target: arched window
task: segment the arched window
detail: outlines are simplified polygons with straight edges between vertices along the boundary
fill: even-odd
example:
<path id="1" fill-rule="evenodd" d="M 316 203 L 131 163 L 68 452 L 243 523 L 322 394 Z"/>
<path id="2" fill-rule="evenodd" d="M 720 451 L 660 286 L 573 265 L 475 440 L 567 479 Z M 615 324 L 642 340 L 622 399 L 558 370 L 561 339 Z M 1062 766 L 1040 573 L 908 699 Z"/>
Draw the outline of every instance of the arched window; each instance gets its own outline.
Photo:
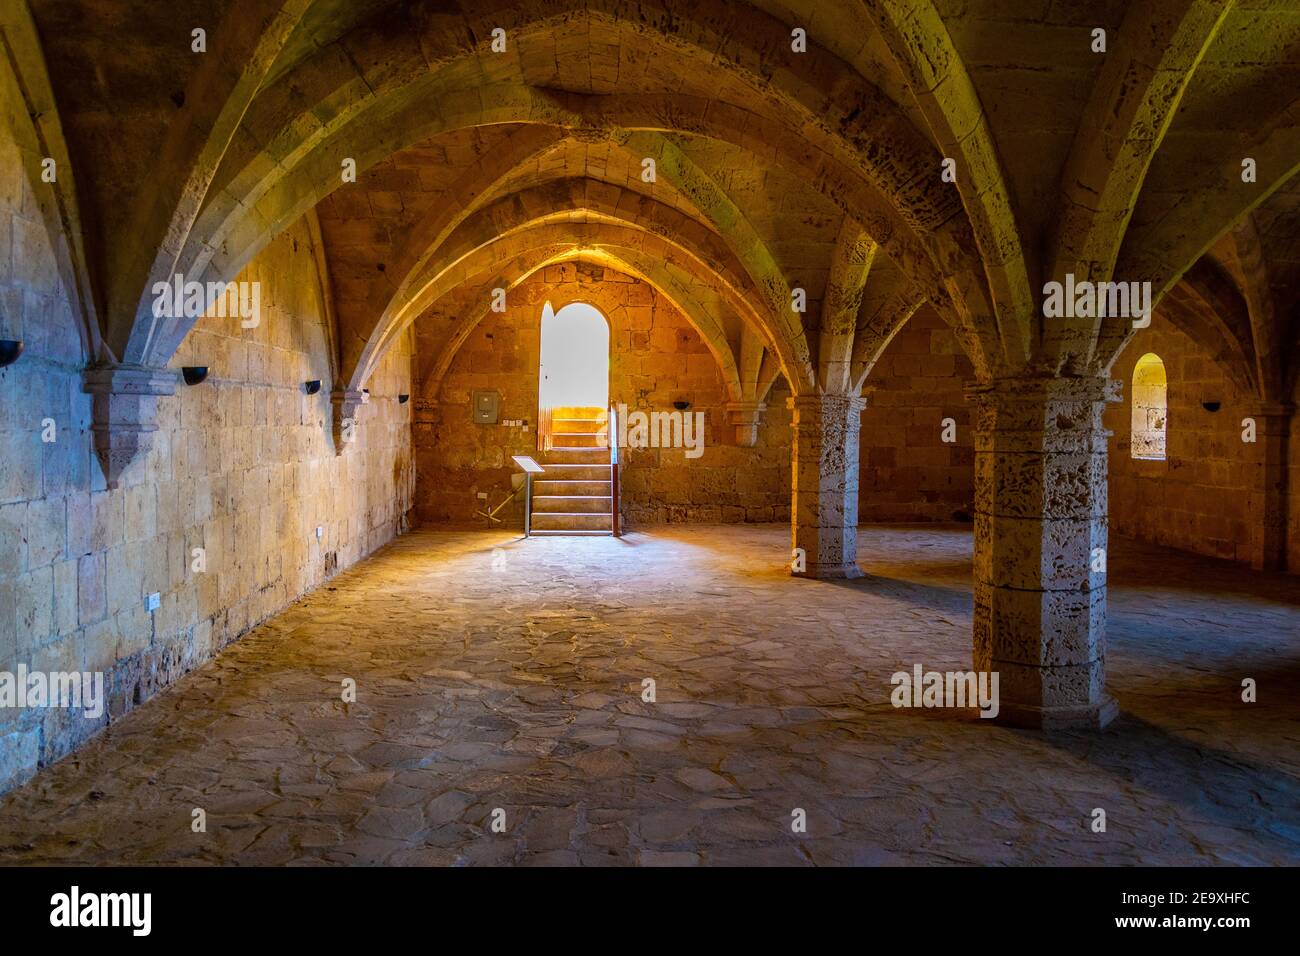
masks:
<path id="1" fill-rule="evenodd" d="M 1166 459 L 1167 401 L 1167 379 L 1164 364 L 1155 353 L 1147 353 L 1140 358 L 1134 368 L 1131 397 L 1132 408 L 1131 457 L 1135 459 L 1162 460 Z"/>

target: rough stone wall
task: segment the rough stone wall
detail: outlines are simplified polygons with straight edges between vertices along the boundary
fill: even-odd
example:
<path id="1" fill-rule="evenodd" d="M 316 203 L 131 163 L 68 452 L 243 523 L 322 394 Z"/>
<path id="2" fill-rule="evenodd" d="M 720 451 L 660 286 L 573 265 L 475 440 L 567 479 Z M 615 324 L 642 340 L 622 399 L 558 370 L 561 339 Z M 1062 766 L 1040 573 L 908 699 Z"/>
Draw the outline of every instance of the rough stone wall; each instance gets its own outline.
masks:
<path id="1" fill-rule="evenodd" d="M 160 427 L 147 458 L 131 466 L 118 490 L 108 491 L 92 446 L 90 397 L 81 391 L 82 352 L 42 227 L 12 143 L 0 141 L 0 337 L 25 339 L 27 353 L 0 374 L 0 670 L 103 671 L 108 710 L 99 721 L 59 709 L 0 708 L 0 792 L 69 752 L 109 722 L 341 569 L 391 539 L 403 525 L 412 493 L 408 406 L 398 405 L 396 393 L 409 392 L 411 347 L 404 339 L 371 382 L 372 402 L 363 408 L 356 444 L 336 457 L 330 430 L 330 374 L 312 253 L 301 226 L 284 233 L 239 278 L 261 282 L 262 320 L 257 329 L 241 330 L 237 319 L 202 319 L 172 364 L 209 366 L 208 381 L 160 400 Z M 158 611 L 146 613 L 144 598 L 155 591 L 162 597 Z M 194 572 L 194 548 L 205 548 L 206 571 Z M 42 442 L 44 419 L 55 422 L 55 442 Z M 307 397 L 302 382 L 323 379 L 321 393 Z"/>
<path id="2" fill-rule="evenodd" d="M 1226 378 L 1216 363 L 1180 331 L 1161 321 L 1158 313 L 1151 327 L 1137 333 L 1113 365 L 1110 376 L 1123 382 L 1123 402 L 1107 407 L 1105 425 L 1113 432 L 1109 487 L 1110 527 L 1114 533 L 1216 557 L 1249 562 L 1252 526 L 1248 508 L 1248 468 L 1254 449 L 1241 441 L 1241 421 L 1249 412 L 1248 403 Z M 1147 352 L 1154 352 L 1165 364 L 1168 385 L 1167 454 L 1165 461 L 1132 459 L 1131 450 L 1132 384 L 1134 365 Z M 1207 411 L 1201 404 L 1210 400 L 1223 403 L 1217 412 Z"/>
<path id="3" fill-rule="evenodd" d="M 867 378 L 868 400 L 862 417 L 859 519 L 863 523 L 971 520 L 974 494 L 973 439 L 969 410 L 963 390 L 973 377 L 973 368 L 949 328 L 928 308 L 913 316 L 889 345 Z M 955 443 L 943 442 L 943 419 L 952 418 L 956 426 Z"/>
<path id="4" fill-rule="evenodd" d="M 691 401 L 690 412 L 705 412 L 704 455 L 688 460 L 680 449 L 623 449 L 621 460 L 622 513 L 627 527 L 674 522 L 788 521 L 790 501 L 789 413 L 781 386 L 774 387 L 756 447 L 736 447 L 726 424 L 724 386 L 712 355 L 687 320 L 648 284 L 618 272 L 584 264 L 551 265 L 509 293 L 507 311 L 490 314 L 466 340 L 446 374 L 435 405 L 421 416 L 415 428 L 417 473 L 416 516 L 424 523 L 472 523 L 482 490 L 495 505 L 509 492 L 514 453 L 535 455 L 541 310 L 548 300 L 556 310 L 574 301 L 586 301 L 604 313 L 611 326 L 610 399 L 634 409 L 672 411 L 674 400 Z M 471 422 L 471 393 L 478 388 L 501 392 L 500 419 L 528 419 L 530 430 Z M 501 516 L 522 523 L 522 506 Z"/>

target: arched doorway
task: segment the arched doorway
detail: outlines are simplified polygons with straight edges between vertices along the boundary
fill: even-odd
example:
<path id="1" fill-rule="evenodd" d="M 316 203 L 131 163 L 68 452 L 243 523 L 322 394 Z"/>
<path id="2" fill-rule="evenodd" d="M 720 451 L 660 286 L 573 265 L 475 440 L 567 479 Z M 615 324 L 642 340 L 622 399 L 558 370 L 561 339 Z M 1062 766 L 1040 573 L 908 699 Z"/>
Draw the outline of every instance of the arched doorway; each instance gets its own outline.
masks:
<path id="1" fill-rule="evenodd" d="M 548 301 L 544 307 L 541 322 L 539 376 L 539 449 L 545 451 L 567 440 L 555 437 L 559 431 L 601 431 L 606 420 L 609 401 L 609 325 L 602 313 L 590 304 L 576 302 L 565 306 L 556 313 Z M 598 421 L 602 427 L 592 427 Z"/>

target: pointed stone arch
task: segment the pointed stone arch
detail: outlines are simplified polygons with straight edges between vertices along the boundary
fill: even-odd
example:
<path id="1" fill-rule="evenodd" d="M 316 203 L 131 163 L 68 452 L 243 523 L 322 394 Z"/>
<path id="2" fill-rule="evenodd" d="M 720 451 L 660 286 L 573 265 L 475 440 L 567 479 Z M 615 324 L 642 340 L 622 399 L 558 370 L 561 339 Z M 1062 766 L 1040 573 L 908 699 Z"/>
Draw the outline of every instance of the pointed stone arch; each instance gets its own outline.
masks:
<path id="1" fill-rule="evenodd" d="M 217 274 L 228 274 L 251 255 L 265 236 L 282 228 L 336 183 L 338 156 L 352 155 L 361 170 L 371 161 L 356 133 L 365 118 L 374 154 L 386 153 L 442 128 L 504 122 L 546 123 L 602 135 L 641 129 L 721 136 L 812 178 L 844 208 L 852 208 L 885 250 L 908 264 L 941 296 L 972 292 L 950 277 L 978 260 L 978 253 L 956 198 L 903 170 L 935 159 L 934 150 L 891 101 L 854 72 L 851 83 L 831 83 L 824 70 L 796 61 L 773 77 L 757 65 L 789 36 L 783 24 L 764 21 L 762 40 L 750 40 L 710 67 L 717 75 L 696 80 L 712 97 L 671 94 L 619 96 L 547 91 L 506 83 L 468 89 L 443 86 L 432 110 L 425 86 L 454 77 L 459 66 L 487 55 L 482 48 L 467 49 L 463 37 L 471 34 L 443 24 L 419 41 L 419 64 L 407 39 L 389 39 L 396 62 L 379 57 L 381 37 L 350 39 L 368 50 L 360 67 L 332 47 L 280 76 L 250 110 L 246 131 L 221 173 L 187 252 L 199 269 L 215 258 Z M 647 26 L 636 41 L 669 52 L 693 45 L 715 59 L 715 50 L 740 43 L 718 27 L 736 13 L 705 4 L 684 21 L 675 10 L 671 42 Z M 512 32 L 517 38 L 554 20 L 526 10 Z M 743 88 L 749 106 L 763 105 L 764 114 L 716 100 L 718 92 Z M 570 15 L 610 19 L 604 3 Z M 318 104 L 301 122 L 288 119 L 306 102 Z M 986 322 L 990 310 L 980 306 L 970 309 L 975 326 Z M 787 101 L 799 111 L 788 115 L 768 106 L 775 100 Z M 991 345 L 997 335 L 981 334 L 978 341 Z"/>
<path id="2" fill-rule="evenodd" d="M 407 297 L 393 301 L 371 331 L 349 330 L 344 336 L 344 373 L 351 389 L 359 388 L 392 336 L 453 287 L 458 277 L 471 275 L 510 245 L 510 238 L 562 222 L 575 228 L 574 246 L 582 246 L 582 229 L 593 235 L 619 235 L 623 247 L 663 249 L 665 267 L 675 268 L 703 283 L 716 283 L 742 318 L 754 325 L 766 342 L 781 356 L 795 388 L 810 380 L 811 372 L 806 362 L 800 367 L 799 351 L 775 337 L 770 316 L 763 312 L 751 280 L 717 234 L 674 209 L 639 196 L 636 200 L 641 214 L 634 220 L 623 219 L 627 209 L 620 190 L 586 192 L 586 181 L 568 179 L 507 197 L 462 222 L 418 279 L 405 283 Z M 557 210 L 541 216 L 530 213 L 530 207 Z M 700 323 L 712 326 L 713 321 L 701 315 Z M 560 235 L 554 227 L 547 235 Z M 579 224 L 574 216 L 589 220 Z"/>
<path id="3" fill-rule="evenodd" d="M 1148 170 L 1172 122 L 1196 68 L 1220 30 L 1233 4 L 1188 0 L 1173 3 L 1132 5 L 1105 61 L 1079 126 L 1061 181 L 1061 196 L 1047 262 L 1050 277 L 1061 282 L 1069 272 L 1080 281 L 1109 281 L 1115 273 L 1122 243 Z M 1122 334 L 1128 319 L 1059 319 L 1045 325 L 1042 338 L 1049 365 L 1097 368 L 1097 348 L 1105 325 Z"/>
<path id="4" fill-rule="evenodd" d="M 78 336 L 86 364 L 114 360 L 114 355 L 106 350 L 101 330 L 101 308 L 96 271 L 86 242 L 90 224 L 78 198 L 78 169 L 74 166 L 40 40 L 26 0 L 11 0 L 0 7 L 0 101 L 12 104 L 5 121 L 24 157 L 24 174 L 33 191 L 71 312 L 76 318 Z M 46 159 L 54 161 L 55 181 L 44 182 L 42 165 Z"/>
<path id="5" fill-rule="evenodd" d="M 607 242 L 595 242 L 584 248 L 568 248 L 542 229 L 519 235 L 512 243 L 512 258 L 503 266 L 489 272 L 490 278 L 475 284 L 480 305 L 473 309 L 465 309 L 444 338 L 444 344 L 421 383 L 420 394 L 426 402 L 435 400 L 441 382 L 461 346 L 491 310 L 484 293 L 493 288 L 513 289 L 539 271 L 551 265 L 572 261 L 584 261 L 608 265 L 649 284 L 675 307 L 691 324 L 715 358 L 729 398 L 741 402 L 745 393 L 736 359 L 723 330 L 712 321 L 689 277 L 675 274 L 655 252 L 647 253 L 632 246 L 619 244 L 616 237 L 606 235 Z M 426 310 L 436 309 L 436 300 Z"/>
<path id="6" fill-rule="evenodd" d="M 866 14 L 886 39 L 887 45 L 930 127 L 942 157 L 957 159 L 955 190 L 959 193 L 981 254 L 982 271 L 987 278 L 988 315 L 996 324 L 1001 361 L 989 360 L 990 365 L 1022 366 L 1029 358 L 1031 347 L 1030 324 L 1036 309 L 1020 227 L 990 125 L 966 66 L 932 0 L 859 0 Z M 939 181 L 939 167 L 935 167 L 934 180 Z"/>
<path id="7" fill-rule="evenodd" d="M 143 195 L 135 197 L 125 230 L 133 242 L 106 242 L 107 318 L 106 338 L 123 362 L 146 364 L 157 357 L 153 339 L 166 332 L 169 323 L 153 315 L 151 290 L 156 282 L 167 282 L 172 278 L 221 161 L 244 116 L 282 48 L 313 0 L 233 0 L 212 40 L 213 46 L 204 56 L 160 147 L 157 175 L 142 187 Z"/>

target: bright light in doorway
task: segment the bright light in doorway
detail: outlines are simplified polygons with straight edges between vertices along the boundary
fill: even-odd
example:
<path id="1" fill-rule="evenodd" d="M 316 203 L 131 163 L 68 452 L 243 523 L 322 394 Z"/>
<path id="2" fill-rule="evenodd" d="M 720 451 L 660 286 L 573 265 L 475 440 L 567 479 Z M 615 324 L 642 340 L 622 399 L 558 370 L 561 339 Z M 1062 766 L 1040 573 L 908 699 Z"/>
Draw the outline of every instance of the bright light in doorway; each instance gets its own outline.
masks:
<path id="1" fill-rule="evenodd" d="M 540 378 L 540 404 L 542 408 L 606 408 L 608 404 L 609 349 L 609 325 L 599 310 L 585 303 L 572 303 L 555 312 L 548 301 L 544 308 L 541 321 Z"/>

